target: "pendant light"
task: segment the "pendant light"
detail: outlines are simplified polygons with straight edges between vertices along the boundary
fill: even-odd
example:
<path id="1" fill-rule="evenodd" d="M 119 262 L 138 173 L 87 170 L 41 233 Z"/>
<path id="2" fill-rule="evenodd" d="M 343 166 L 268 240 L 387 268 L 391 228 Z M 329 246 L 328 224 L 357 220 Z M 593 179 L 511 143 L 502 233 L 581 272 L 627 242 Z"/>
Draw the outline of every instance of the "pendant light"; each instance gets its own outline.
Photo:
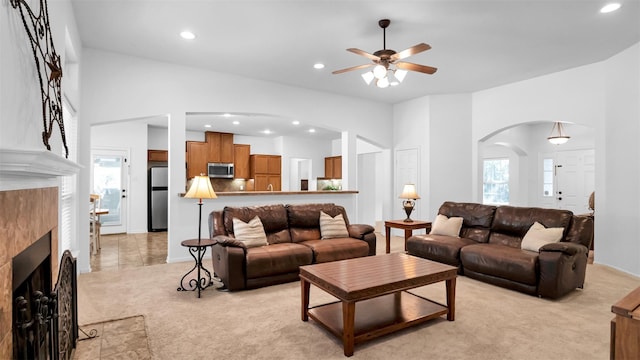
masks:
<path id="1" fill-rule="evenodd" d="M 552 128 L 552 130 L 550 134 L 547 138 L 550 143 L 556 145 L 558 145 L 566 143 L 570 138 L 564 131 L 563 126 L 561 122 L 555 122 Z"/>

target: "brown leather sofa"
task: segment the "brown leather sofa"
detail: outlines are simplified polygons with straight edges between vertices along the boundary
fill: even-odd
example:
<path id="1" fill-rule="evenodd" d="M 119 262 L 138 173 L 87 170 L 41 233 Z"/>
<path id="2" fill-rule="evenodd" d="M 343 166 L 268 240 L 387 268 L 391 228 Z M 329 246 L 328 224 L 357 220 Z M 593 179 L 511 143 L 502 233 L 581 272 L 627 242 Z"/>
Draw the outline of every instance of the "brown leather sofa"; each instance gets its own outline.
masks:
<path id="1" fill-rule="evenodd" d="M 211 238 L 218 242 L 212 248 L 212 258 L 214 271 L 229 291 L 254 288 L 298 280 L 299 266 L 366 256 L 376 255 L 376 237 L 372 225 L 350 224 L 344 207 L 332 204 L 283 205 L 279 204 L 253 207 L 226 207 L 221 211 L 212 211 L 209 216 L 209 229 Z M 233 217 L 247 222 L 257 216 L 261 219 L 267 237 L 268 245 L 247 248 L 244 243 L 234 238 Z M 321 210 L 333 217 L 339 214 L 343 215 L 349 234 L 348 238 L 321 239 L 319 219 Z"/>
<path id="2" fill-rule="evenodd" d="M 572 211 L 529 207 L 497 206 L 469 203 L 444 202 L 438 212 L 448 217 L 463 217 L 463 223 L 459 237 L 426 234 L 412 236 L 407 241 L 407 250 L 409 254 L 456 266 L 460 274 L 496 285 L 530 294 L 548 298 L 558 298 L 578 288 L 583 288 L 589 248 L 594 233 L 593 220 L 589 217 L 573 215 Z M 536 221 L 547 227 L 563 227 L 564 231 L 561 242 L 543 245 L 538 252 L 521 249 L 521 241 L 531 226 Z"/>

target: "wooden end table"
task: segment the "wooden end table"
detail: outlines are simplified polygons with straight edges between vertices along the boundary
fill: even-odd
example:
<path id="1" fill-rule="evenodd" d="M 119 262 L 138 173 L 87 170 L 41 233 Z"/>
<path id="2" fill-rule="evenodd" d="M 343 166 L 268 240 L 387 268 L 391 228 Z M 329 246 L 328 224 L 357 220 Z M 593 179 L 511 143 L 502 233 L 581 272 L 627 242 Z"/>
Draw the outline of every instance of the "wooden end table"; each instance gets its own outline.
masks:
<path id="1" fill-rule="evenodd" d="M 406 242 L 408 238 L 412 236 L 413 230 L 421 229 L 425 229 L 427 233 L 430 231 L 432 222 L 430 222 L 415 220 L 411 222 L 406 222 L 403 220 L 389 220 L 385 222 L 386 238 L 386 254 L 390 253 L 390 248 L 391 228 L 404 229 L 404 250 L 407 251 L 407 247 Z"/>
<path id="2" fill-rule="evenodd" d="M 454 321 L 455 313 L 455 290 L 457 271 L 456 267 L 401 253 L 395 253 L 300 266 L 302 321 L 306 322 L 310 318 L 341 339 L 345 356 L 353 356 L 355 344 L 365 341 L 446 315 L 447 320 Z M 412 293 L 407 290 L 442 281 L 446 282 L 446 305 L 434 301 Z M 309 308 L 310 283 L 340 300 Z"/>

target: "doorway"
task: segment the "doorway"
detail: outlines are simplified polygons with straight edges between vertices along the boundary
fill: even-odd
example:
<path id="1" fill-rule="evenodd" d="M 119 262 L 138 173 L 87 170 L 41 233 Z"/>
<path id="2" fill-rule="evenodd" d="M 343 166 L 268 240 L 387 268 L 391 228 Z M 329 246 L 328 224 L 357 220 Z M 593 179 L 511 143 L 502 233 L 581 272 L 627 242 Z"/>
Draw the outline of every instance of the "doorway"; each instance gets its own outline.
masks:
<path id="1" fill-rule="evenodd" d="M 129 180 L 129 168 L 128 159 L 129 155 L 127 150 L 115 149 L 93 149 L 91 157 L 91 193 L 100 195 L 100 208 L 106 210 L 107 213 L 100 215 L 101 233 L 106 234 L 127 233 L 127 191 Z"/>

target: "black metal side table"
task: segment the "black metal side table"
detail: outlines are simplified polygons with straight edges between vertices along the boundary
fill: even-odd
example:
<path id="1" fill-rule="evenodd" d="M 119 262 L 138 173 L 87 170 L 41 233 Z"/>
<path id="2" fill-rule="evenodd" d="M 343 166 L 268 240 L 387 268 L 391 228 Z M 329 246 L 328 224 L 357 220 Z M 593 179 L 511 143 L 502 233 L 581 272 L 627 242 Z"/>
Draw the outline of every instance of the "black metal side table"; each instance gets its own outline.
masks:
<path id="1" fill-rule="evenodd" d="M 194 267 L 185 274 L 180 281 L 180 285 L 177 289 L 177 291 L 198 291 L 198 298 L 200 298 L 200 292 L 213 284 L 211 273 L 202 264 L 202 260 L 206 252 L 206 248 L 218 243 L 214 240 L 206 239 L 191 239 L 182 241 L 181 245 L 188 248 L 189 252 L 195 261 Z M 185 285 L 185 279 L 188 279 Z M 192 276 L 188 278 L 190 274 Z"/>

